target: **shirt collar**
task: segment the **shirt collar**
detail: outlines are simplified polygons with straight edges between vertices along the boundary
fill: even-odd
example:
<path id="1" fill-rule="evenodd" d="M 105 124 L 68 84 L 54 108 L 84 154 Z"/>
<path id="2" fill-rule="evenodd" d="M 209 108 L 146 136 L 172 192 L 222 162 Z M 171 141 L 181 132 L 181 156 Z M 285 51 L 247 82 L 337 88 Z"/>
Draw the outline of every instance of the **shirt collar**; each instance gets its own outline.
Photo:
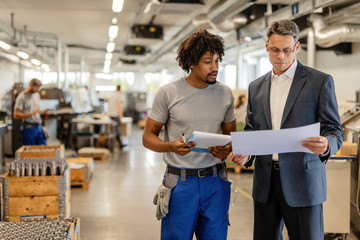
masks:
<path id="1" fill-rule="evenodd" d="M 297 60 L 295 59 L 291 66 L 288 68 L 286 72 L 278 76 L 281 77 L 283 74 L 284 76 L 282 77 L 290 78 L 288 79 L 293 79 L 295 74 L 296 69 L 298 64 Z M 276 76 L 273 71 L 272 69 L 271 73 L 272 71 L 272 79 L 275 75 Z"/>

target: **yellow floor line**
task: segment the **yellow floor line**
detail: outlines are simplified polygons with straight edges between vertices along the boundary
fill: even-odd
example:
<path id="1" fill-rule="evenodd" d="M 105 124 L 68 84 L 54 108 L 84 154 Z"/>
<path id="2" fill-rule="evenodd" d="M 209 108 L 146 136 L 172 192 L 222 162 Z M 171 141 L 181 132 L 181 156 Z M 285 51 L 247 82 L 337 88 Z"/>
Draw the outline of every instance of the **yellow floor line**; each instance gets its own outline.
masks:
<path id="1" fill-rule="evenodd" d="M 248 193 L 236 186 L 237 191 L 245 197 L 249 199 L 249 200 L 253 200 L 252 196 L 248 194 Z"/>

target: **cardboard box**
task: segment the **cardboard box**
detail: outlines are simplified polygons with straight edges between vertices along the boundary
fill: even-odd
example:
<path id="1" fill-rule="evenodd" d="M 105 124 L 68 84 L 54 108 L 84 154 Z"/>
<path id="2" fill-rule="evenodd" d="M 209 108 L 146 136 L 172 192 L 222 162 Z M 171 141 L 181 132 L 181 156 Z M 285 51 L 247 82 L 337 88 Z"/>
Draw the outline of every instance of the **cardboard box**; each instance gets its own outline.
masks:
<path id="1" fill-rule="evenodd" d="M 357 155 L 358 147 L 356 143 L 352 143 L 344 141 L 342 146 L 337 155 L 348 156 L 355 156 Z"/>

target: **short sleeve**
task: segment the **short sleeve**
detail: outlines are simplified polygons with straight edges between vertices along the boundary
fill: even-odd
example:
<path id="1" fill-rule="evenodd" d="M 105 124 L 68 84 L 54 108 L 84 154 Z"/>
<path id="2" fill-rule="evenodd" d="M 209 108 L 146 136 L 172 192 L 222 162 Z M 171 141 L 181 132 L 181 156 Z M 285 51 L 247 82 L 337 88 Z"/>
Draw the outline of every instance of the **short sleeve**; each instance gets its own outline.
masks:
<path id="1" fill-rule="evenodd" d="M 23 105 L 24 99 L 23 94 L 19 94 L 17 98 L 16 99 L 14 109 L 18 109 L 22 111 L 23 111 L 23 107 L 24 103 Z"/>
<path id="2" fill-rule="evenodd" d="M 167 120 L 169 116 L 168 104 L 168 100 L 165 92 L 163 88 L 160 88 L 156 95 L 155 96 L 152 107 L 148 115 L 150 118 L 158 122 L 165 123 Z"/>
<path id="3" fill-rule="evenodd" d="M 229 104 L 227 105 L 228 107 L 226 113 L 225 112 L 224 122 L 231 122 L 235 119 L 234 114 L 234 97 L 230 89 L 229 93 L 228 93 L 230 97 L 229 98 Z"/>

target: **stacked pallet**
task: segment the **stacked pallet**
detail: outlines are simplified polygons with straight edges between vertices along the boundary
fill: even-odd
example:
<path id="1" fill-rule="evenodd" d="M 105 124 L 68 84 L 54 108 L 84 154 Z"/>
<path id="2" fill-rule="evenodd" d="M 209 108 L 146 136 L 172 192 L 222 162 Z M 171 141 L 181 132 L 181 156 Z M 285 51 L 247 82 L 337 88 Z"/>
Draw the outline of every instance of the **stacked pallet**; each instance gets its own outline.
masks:
<path id="1" fill-rule="evenodd" d="M 102 161 L 107 160 L 110 154 L 109 150 L 105 148 L 104 148 L 85 147 L 84 147 L 78 150 L 78 156 L 81 157 L 90 157 L 94 159 L 95 160 L 100 160 Z"/>
<path id="2" fill-rule="evenodd" d="M 71 186 L 79 186 L 83 189 L 87 190 L 91 179 L 94 168 L 94 165 L 93 158 L 85 157 L 80 157 L 76 158 L 67 158 L 66 160 L 70 168 L 71 176 Z"/>

